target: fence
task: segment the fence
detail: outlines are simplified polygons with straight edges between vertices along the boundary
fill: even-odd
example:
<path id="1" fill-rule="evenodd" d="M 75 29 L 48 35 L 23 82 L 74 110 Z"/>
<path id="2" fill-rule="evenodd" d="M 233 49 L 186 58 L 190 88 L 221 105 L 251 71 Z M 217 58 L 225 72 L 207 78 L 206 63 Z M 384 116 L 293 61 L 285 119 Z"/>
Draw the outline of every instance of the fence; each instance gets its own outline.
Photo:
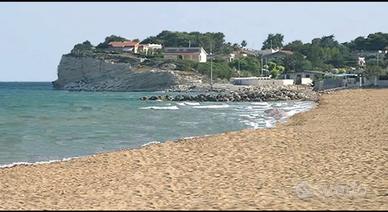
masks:
<path id="1" fill-rule="evenodd" d="M 339 79 L 337 78 L 328 78 L 323 80 L 316 82 L 315 81 L 314 90 L 318 91 L 330 89 L 339 88 L 350 88 L 359 87 L 359 84 L 356 78 Z"/>

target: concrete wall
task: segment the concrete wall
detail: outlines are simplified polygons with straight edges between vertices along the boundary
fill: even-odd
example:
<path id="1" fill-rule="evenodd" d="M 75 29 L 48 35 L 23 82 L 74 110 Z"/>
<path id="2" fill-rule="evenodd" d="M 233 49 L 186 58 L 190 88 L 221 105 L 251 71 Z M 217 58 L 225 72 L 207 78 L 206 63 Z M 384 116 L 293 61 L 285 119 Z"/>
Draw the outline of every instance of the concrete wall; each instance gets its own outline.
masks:
<path id="1" fill-rule="evenodd" d="M 195 61 L 198 62 L 202 63 L 207 61 L 207 58 L 205 53 L 200 53 L 202 54 L 189 54 L 191 55 L 185 54 L 180 55 L 176 54 L 164 54 L 164 58 L 167 59 L 178 59 L 181 55 L 182 59 Z"/>
<path id="2" fill-rule="evenodd" d="M 311 85 L 313 81 L 311 78 L 301 78 L 301 84 L 306 85 Z"/>
<path id="3" fill-rule="evenodd" d="M 323 90 L 336 88 L 345 86 L 342 79 L 334 79 L 328 78 L 330 79 L 325 79 L 321 81 L 316 82 L 315 86 L 314 84 L 314 89 L 317 90 Z"/>
<path id="4" fill-rule="evenodd" d="M 350 88 L 359 87 L 359 83 L 358 79 L 354 78 L 343 79 L 335 78 L 330 78 L 320 81 L 316 82 L 316 83 L 314 86 L 314 90 L 323 90 L 337 88 Z"/>
<path id="5" fill-rule="evenodd" d="M 292 79 L 285 79 L 281 80 L 283 83 L 283 85 L 293 85 L 294 84 L 294 80 Z"/>
<path id="6" fill-rule="evenodd" d="M 232 79 L 232 83 L 236 85 L 251 85 L 256 86 L 275 85 L 280 85 L 278 86 L 285 85 L 292 85 L 294 84 L 294 80 L 290 79 L 284 79 L 280 80 L 272 79 L 264 80 L 258 79 L 254 77 L 250 77 L 252 78 L 234 78 Z"/>
<path id="7" fill-rule="evenodd" d="M 207 56 L 205 52 L 201 51 L 201 54 L 199 56 L 199 61 L 200 63 L 204 63 L 207 62 Z"/>
<path id="8" fill-rule="evenodd" d="M 377 80 L 376 78 L 376 80 L 372 78 L 373 79 L 365 79 L 364 83 L 363 81 L 363 86 L 372 86 L 376 85 L 374 86 L 384 87 L 388 87 L 388 80 Z"/>
<path id="9" fill-rule="evenodd" d="M 381 87 L 388 87 L 388 80 L 377 80 L 377 85 Z"/>

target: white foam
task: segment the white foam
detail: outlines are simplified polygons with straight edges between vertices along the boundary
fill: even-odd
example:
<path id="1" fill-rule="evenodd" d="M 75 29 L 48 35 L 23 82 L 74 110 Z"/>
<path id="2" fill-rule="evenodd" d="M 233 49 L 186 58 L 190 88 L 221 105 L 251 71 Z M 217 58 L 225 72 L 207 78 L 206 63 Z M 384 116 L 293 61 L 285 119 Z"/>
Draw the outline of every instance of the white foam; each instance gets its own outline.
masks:
<path id="1" fill-rule="evenodd" d="M 297 106 L 292 106 L 288 107 L 282 107 L 283 110 L 294 110 L 300 108 Z"/>
<path id="2" fill-rule="evenodd" d="M 147 107 L 142 107 L 139 109 L 147 109 L 162 110 L 176 110 L 180 109 L 176 106 L 151 106 Z"/>
<path id="3" fill-rule="evenodd" d="M 189 106 L 196 106 L 201 104 L 197 102 L 178 102 L 177 105 L 184 106 L 188 105 Z"/>
<path id="4" fill-rule="evenodd" d="M 292 110 L 287 112 L 286 111 L 287 117 L 290 117 L 298 113 L 303 112 L 299 110 Z"/>
<path id="5" fill-rule="evenodd" d="M 20 165 L 28 166 L 42 164 L 48 164 L 57 162 L 68 161 L 70 160 L 80 158 L 78 157 L 68 157 L 70 158 L 66 158 L 58 160 L 39 161 L 37 162 L 15 162 L 10 164 L 0 165 L 0 169 L 3 168 L 9 168 L 17 166 L 22 166 Z"/>
<path id="6" fill-rule="evenodd" d="M 265 106 L 270 106 L 269 103 L 265 102 L 253 102 L 250 104 L 254 105 Z"/>
<path id="7" fill-rule="evenodd" d="M 265 120 L 265 126 L 266 128 L 270 128 L 274 127 L 274 125 L 273 121 L 269 120 Z"/>
<path id="8" fill-rule="evenodd" d="M 251 128 L 256 129 L 260 128 L 260 123 L 254 121 L 244 120 L 245 121 L 240 121 L 243 123 L 248 126 L 253 127 Z"/>
<path id="9" fill-rule="evenodd" d="M 141 145 L 141 147 L 143 147 L 154 144 L 160 144 L 160 142 L 158 141 L 153 141 L 149 142 L 145 144 Z"/>
<path id="10" fill-rule="evenodd" d="M 189 105 L 200 105 L 200 103 L 196 102 L 184 102 L 184 104 Z"/>
<path id="11" fill-rule="evenodd" d="M 203 105 L 201 106 L 195 106 L 192 108 L 207 109 L 212 109 L 223 108 L 227 108 L 231 106 L 227 105 Z"/>

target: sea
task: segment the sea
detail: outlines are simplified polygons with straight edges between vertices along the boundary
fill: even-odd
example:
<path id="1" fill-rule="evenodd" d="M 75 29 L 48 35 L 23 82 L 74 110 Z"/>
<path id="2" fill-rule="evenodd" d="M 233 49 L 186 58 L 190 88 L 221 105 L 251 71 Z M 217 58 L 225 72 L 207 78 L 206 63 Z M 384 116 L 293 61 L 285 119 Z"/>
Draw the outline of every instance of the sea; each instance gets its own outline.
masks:
<path id="1" fill-rule="evenodd" d="M 0 167 L 7 167 L 19 164 L 41 163 L 91 155 L 98 153 L 117 150 L 125 148 L 140 148 L 146 145 L 195 136 L 211 135 L 228 131 L 235 131 L 250 128 L 268 128 L 275 127 L 277 122 L 284 122 L 291 116 L 297 113 L 309 110 L 315 106 L 315 102 L 307 101 L 248 102 L 181 102 L 159 101 L 140 101 L 139 97 L 154 95 L 166 95 L 163 91 L 155 92 L 73 92 L 53 89 L 50 82 L 0 82 Z M 267 111 L 270 109 L 279 109 L 285 112 L 280 119 Z"/>

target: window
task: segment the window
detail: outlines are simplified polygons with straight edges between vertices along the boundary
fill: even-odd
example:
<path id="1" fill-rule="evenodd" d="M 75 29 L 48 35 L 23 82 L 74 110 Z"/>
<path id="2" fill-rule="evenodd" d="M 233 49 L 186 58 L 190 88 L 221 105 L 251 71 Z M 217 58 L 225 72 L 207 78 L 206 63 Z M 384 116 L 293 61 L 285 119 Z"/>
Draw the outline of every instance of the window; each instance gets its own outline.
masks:
<path id="1" fill-rule="evenodd" d="M 305 76 L 306 78 L 310 78 L 310 74 L 306 74 Z"/>

